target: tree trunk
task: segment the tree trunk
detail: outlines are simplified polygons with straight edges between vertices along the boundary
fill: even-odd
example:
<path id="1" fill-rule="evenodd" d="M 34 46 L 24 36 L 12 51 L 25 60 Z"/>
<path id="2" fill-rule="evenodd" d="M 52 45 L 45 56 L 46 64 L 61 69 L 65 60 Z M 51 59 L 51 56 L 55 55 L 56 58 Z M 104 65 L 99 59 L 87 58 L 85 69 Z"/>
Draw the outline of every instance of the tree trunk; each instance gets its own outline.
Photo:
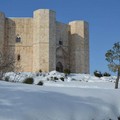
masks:
<path id="1" fill-rule="evenodd" d="M 115 84 L 115 89 L 118 89 L 119 80 L 120 76 L 120 68 L 118 68 L 118 72 L 117 77 Z"/>

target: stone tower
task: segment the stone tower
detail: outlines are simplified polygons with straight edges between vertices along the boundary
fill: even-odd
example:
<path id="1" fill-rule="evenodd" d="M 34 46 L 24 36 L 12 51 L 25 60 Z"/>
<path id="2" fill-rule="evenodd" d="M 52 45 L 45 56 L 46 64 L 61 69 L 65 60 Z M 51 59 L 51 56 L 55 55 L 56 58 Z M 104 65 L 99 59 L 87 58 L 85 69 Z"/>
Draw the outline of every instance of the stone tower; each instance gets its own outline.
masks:
<path id="1" fill-rule="evenodd" d="M 71 34 L 70 47 L 71 45 L 70 50 L 70 64 L 71 68 L 70 68 L 72 72 L 81 73 L 89 73 L 89 36 L 88 23 L 84 21 L 74 21 L 69 23 L 71 29 L 70 30 L 71 33 L 70 36 Z"/>
<path id="2" fill-rule="evenodd" d="M 49 71 L 57 69 L 56 68 L 56 38 L 55 34 L 56 30 L 56 25 L 55 12 L 47 9 L 41 9 L 43 10 L 38 10 L 34 11 L 33 24 L 34 28 L 33 26 L 33 59 L 34 57 L 33 64 L 33 71 L 39 70 L 40 69 L 45 71 Z"/>
<path id="3" fill-rule="evenodd" d="M 88 23 L 84 21 L 75 21 L 68 23 L 70 24 L 65 24 L 57 21 L 56 18 L 56 14 L 54 11 L 47 9 L 40 9 L 33 12 L 33 17 L 31 18 L 9 18 L 5 17 L 4 13 L 0 13 L 0 51 L 5 51 L 4 48 L 7 48 L 8 51 L 13 51 L 14 54 L 15 52 L 16 64 L 22 65 L 22 71 L 31 72 L 35 72 L 40 70 L 45 71 L 49 71 L 56 70 L 62 72 L 66 69 L 70 69 L 72 71 L 70 72 L 81 73 L 89 73 L 89 34 Z"/>

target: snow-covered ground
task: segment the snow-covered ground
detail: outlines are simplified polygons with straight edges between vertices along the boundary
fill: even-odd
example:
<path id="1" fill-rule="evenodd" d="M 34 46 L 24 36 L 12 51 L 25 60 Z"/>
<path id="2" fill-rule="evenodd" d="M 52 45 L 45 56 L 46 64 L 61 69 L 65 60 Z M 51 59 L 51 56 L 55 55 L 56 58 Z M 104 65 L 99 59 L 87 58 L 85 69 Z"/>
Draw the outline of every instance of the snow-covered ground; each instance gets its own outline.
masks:
<path id="1" fill-rule="evenodd" d="M 99 78 L 92 76 L 84 74 L 72 74 L 65 78 L 64 74 L 56 72 L 57 71 L 52 71 L 52 72 L 39 75 L 35 73 L 24 73 L 17 75 L 13 74 L 15 73 L 10 73 L 6 74 L 11 82 L 0 81 L 0 120 L 117 120 L 120 115 L 120 89 L 114 89 L 114 84 L 116 77 L 105 77 Z M 21 83 L 26 77 L 33 77 L 34 79 L 34 84 L 32 85 L 25 84 Z M 43 86 L 35 85 L 42 80 L 44 84 Z M 62 76 L 64 79 L 64 81 L 61 80 Z M 12 83 L 13 81 L 18 83 Z M 56 81 L 56 77 L 58 78 Z"/>

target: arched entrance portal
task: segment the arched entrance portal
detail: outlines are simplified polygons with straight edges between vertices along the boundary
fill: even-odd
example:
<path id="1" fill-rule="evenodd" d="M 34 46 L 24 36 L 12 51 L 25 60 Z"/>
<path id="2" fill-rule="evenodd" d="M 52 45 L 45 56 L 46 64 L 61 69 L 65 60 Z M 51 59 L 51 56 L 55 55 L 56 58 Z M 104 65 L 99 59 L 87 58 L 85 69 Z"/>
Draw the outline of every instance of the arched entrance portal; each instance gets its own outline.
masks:
<path id="1" fill-rule="evenodd" d="M 61 62 L 58 62 L 56 66 L 56 71 L 61 72 L 63 72 L 63 66 Z"/>

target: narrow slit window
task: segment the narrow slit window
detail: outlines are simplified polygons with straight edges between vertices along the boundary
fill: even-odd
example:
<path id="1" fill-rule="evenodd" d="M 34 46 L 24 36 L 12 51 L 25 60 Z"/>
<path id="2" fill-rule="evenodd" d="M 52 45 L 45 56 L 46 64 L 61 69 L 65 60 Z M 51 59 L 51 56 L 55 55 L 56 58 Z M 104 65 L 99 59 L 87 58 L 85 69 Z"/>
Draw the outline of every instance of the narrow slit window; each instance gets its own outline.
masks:
<path id="1" fill-rule="evenodd" d="M 17 61 L 20 61 L 21 58 L 19 54 L 17 57 Z"/>

